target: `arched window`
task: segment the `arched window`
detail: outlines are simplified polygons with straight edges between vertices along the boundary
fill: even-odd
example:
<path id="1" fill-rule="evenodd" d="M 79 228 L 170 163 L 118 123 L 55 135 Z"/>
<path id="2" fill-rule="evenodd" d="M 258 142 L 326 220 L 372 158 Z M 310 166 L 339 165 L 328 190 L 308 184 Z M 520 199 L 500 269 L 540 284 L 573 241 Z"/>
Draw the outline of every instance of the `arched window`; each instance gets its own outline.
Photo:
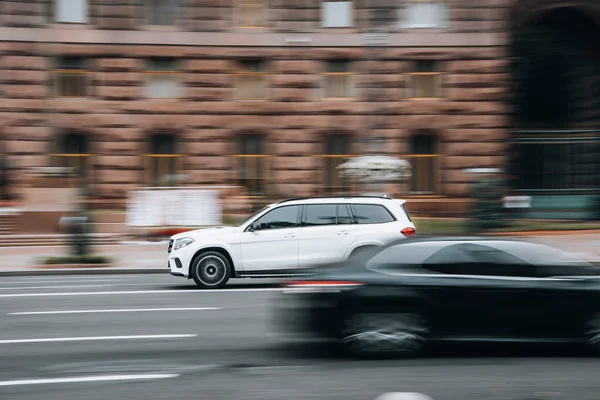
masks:
<path id="1" fill-rule="evenodd" d="M 411 162 L 412 170 L 410 189 L 411 194 L 420 195 L 427 195 L 434 194 L 439 192 L 439 162 L 440 156 L 436 136 L 432 134 L 415 134 L 410 139 L 410 153 L 408 157 Z"/>
<path id="2" fill-rule="evenodd" d="M 176 185 L 177 181 L 177 172 L 179 168 L 179 159 L 181 155 L 177 153 L 176 142 L 174 135 L 167 133 L 161 133 L 159 134 L 154 134 L 149 137 L 146 171 L 147 171 L 147 183 L 152 186 L 160 187 Z"/>
<path id="3" fill-rule="evenodd" d="M 265 140 L 263 134 L 244 134 L 238 136 L 236 140 L 236 152 L 233 156 L 234 162 L 235 184 L 244 187 L 248 195 L 253 196 L 266 196 L 267 186 L 268 157 Z"/>
<path id="4" fill-rule="evenodd" d="M 330 195 L 338 195 L 349 194 L 351 189 L 348 179 L 340 176 L 340 171 L 336 168 L 343 163 L 347 158 L 352 157 L 351 147 L 352 139 L 350 135 L 346 134 L 338 134 L 334 135 L 326 135 L 324 143 L 323 165 L 324 177 L 323 185 L 325 194 Z"/>

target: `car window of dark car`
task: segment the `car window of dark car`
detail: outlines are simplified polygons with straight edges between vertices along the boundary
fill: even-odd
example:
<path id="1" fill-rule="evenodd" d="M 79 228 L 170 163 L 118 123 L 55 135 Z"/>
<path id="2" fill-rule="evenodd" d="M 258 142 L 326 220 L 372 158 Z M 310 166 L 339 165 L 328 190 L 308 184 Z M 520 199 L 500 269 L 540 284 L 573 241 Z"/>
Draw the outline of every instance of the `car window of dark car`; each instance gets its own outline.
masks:
<path id="1" fill-rule="evenodd" d="M 336 213 L 337 215 L 337 206 L 334 204 L 310 204 L 306 206 L 306 217 L 304 225 L 309 227 L 312 226 L 335 225 L 337 220 Z"/>
<path id="2" fill-rule="evenodd" d="M 274 209 L 257 220 L 261 225 L 261 230 L 278 229 L 295 227 L 297 226 L 298 214 L 300 206 L 285 206 Z"/>
<path id="3" fill-rule="evenodd" d="M 355 218 L 358 224 L 375 224 L 391 222 L 395 221 L 394 217 L 391 214 L 386 208 L 380 205 L 360 204 L 354 204 L 352 206 Z"/>

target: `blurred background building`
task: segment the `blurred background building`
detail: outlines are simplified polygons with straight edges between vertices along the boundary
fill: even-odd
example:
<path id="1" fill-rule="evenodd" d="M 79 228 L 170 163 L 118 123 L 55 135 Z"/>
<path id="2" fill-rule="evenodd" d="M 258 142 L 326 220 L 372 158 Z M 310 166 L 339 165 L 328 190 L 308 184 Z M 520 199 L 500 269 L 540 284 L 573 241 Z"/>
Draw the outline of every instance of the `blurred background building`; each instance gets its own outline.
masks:
<path id="1" fill-rule="evenodd" d="M 128 191 L 140 187 L 227 185 L 242 188 L 230 196 L 254 198 L 259 202 L 283 197 L 354 193 L 352 183 L 342 180 L 336 167 L 351 155 L 380 154 L 410 159 L 414 171 L 410 182 L 391 191 L 410 200 L 411 211 L 456 216 L 468 209 L 473 177 L 466 168 L 502 168 L 508 193 L 532 196 L 531 218 L 594 218 L 598 216 L 600 180 L 600 6 L 596 0 L 226 0 L 6 0 L 0 3 L 0 184 L 3 200 L 21 201 L 35 167 L 70 167 L 75 173 L 68 185 L 85 188 L 96 210 L 124 209 Z"/>

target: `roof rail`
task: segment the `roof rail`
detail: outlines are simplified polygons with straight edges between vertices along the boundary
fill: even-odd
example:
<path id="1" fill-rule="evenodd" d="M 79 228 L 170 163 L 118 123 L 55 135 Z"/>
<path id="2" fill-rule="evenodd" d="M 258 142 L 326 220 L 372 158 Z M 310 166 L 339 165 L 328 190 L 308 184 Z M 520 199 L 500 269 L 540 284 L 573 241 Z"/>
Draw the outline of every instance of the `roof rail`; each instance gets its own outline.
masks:
<path id="1" fill-rule="evenodd" d="M 292 198 L 280 201 L 276 204 L 286 203 L 286 202 L 306 200 L 317 199 L 342 199 L 365 198 L 373 198 L 391 200 L 392 198 L 386 195 L 354 195 L 350 196 L 324 196 L 306 197 Z"/>

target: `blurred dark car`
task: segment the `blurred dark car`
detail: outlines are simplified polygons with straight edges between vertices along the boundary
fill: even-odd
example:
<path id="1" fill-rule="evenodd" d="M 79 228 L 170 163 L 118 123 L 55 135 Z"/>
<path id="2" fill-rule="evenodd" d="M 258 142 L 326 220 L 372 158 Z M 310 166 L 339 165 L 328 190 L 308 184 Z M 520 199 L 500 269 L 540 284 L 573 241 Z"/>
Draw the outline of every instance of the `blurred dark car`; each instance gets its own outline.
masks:
<path id="1" fill-rule="evenodd" d="M 288 288 L 277 302 L 277 323 L 288 332 L 310 334 L 339 341 L 351 353 L 370 355 L 416 355 L 432 342 L 441 341 L 466 342 L 570 342 L 584 343 L 600 351 L 600 268 L 584 261 L 573 255 L 548 246 L 521 241 L 489 238 L 444 238 L 440 239 L 415 239 L 380 248 L 353 260 L 312 271 L 311 275 L 285 284 Z"/>

